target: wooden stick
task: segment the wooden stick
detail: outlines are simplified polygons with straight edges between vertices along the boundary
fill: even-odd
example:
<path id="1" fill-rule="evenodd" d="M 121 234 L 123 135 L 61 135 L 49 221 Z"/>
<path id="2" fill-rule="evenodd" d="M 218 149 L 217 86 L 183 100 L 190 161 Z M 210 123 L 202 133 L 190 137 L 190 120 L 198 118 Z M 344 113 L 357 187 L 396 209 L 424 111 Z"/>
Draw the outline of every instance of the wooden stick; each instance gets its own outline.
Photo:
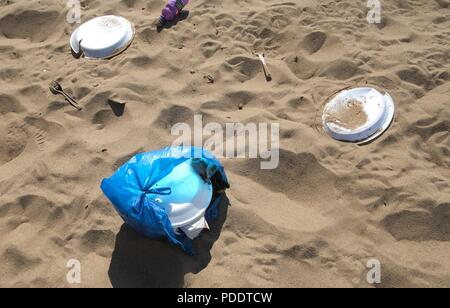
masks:
<path id="1" fill-rule="evenodd" d="M 269 70 L 266 60 L 264 56 L 264 54 L 258 53 L 258 56 L 263 65 L 264 71 L 266 78 L 267 81 L 271 81 L 272 80 L 272 76 Z"/>

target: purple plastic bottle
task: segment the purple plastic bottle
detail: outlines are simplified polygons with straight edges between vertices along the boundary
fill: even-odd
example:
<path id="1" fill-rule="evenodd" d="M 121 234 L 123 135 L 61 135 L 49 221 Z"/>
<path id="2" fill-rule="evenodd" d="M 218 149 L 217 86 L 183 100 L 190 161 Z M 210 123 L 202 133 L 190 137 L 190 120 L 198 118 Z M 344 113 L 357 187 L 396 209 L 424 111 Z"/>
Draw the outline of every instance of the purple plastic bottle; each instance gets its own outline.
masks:
<path id="1" fill-rule="evenodd" d="M 165 8 L 163 9 L 162 14 L 159 20 L 159 26 L 163 26 L 166 22 L 174 20 L 175 18 L 183 9 L 189 2 L 189 0 L 169 0 L 169 1 Z"/>

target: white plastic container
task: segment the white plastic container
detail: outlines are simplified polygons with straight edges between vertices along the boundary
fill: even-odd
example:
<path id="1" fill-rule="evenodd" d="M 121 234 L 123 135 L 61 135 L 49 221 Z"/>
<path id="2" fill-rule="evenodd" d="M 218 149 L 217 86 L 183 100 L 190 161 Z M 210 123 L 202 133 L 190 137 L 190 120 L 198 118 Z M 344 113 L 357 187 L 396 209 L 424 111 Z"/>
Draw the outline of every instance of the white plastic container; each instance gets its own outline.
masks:
<path id="1" fill-rule="evenodd" d="M 80 48 L 86 58 L 95 59 L 108 59 L 122 52 L 130 45 L 134 38 L 135 32 L 134 25 L 125 18 L 117 16 L 110 15 L 95 18 L 83 24 L 73 32 L 70 42 L 72 50 L 75 54 L 80 54 Z"/>
<path id="2" fill-rule="evenodd" d="M 213 188 L 211 183 L 206 183 L 191 166 L 192 160 L 188 160 L 174 168 L 172 172 L 163 179 L 154 185 L 151 189 L 156 189 L 171 188 L 171 193 L 166 195 L 152 194 L 148 194 L 147 197 L 160 204 L 165 208 L 171 222 L 174 230 L 181 229 L 189 237 L 193 239 L 199 235 L 201 231 L 209 227 L 204 217 L 205 213 L 212 201 L 213 193 Z"/>
<path id="3" fill-rule="evenodd" d="M 381 94 L 378 90 L 371 88 L 354 88 L 356 89 L 345 90 L 341 92 L 328 103 L 325 107 L 323 115 L 323 125 L 326 132 L 333 138 L 337 140 L 358 143 L 367 143 L 377 138 L 387 130 L 393 121 L 395 113 L 395 105 L 392 97 L 388 94 Z"/>

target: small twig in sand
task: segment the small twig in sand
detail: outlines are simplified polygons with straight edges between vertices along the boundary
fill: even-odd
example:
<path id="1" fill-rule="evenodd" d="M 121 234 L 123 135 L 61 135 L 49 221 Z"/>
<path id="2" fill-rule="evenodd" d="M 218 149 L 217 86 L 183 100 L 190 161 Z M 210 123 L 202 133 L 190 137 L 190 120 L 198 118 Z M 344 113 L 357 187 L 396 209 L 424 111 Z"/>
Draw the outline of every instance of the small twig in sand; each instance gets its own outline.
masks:
<path id="1" fill-rule="evenodd" d="M 257 54 L 263 66 L 265 75 L 267 81 L 271 81 L 272 80 L 272 76 L 269 70 L 266 60 L 264 56 L 264 54 L 259 53 Z"/>

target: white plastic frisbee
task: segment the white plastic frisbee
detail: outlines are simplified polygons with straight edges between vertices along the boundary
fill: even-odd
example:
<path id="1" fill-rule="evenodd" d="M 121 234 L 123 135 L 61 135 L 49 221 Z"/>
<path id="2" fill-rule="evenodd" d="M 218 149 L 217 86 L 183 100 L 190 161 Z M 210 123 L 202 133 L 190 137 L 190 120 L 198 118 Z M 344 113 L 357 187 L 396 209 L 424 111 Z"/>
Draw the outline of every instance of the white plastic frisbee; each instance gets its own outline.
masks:
<path id="1" fill-rule="evenodd" d="M 378 90 L 371 88 L 354 88 L 356 89 L 345 90 L 341 92 L 326 105 L 323 114 L 323 125 L 326 132 L 333 138 L 337 140 L 358 143 L 367 143 L 377 138 L 387 130 L 393 121 L 395 112 L 395 105 L 392 97 L 388 94 L 381 94 Z"/>
<path id="2" fill-rule="evenodd" d="M 191 166 L 192 160 L 188 160 L 174 168 L 172 172 L 152 187 L 152 189 L 158 189 L 171 188 L 171 193 L 166 195 L 152 194 L 147 195 L 150 199 L 160 204 L 165 208 L 174 229 L 190 226 L 203 219 L 207 209 L 211 203 L 213 194 L 213 188 L 211 183 L 206 183 Z"/>
<path id="3" fill-rule="evenodd" d="M 73 32 L 70 43 L 72 50 L 75 54 L 79 54 L 82 52 L 87 58 L 94 59 L 105 59 L 110 58 L 124 51 L 131 43 L 134 37 L 135 33 L 134 25 L 129 21 L 122 17 L 109 15 L 95 18 L 83 24 Z"/>

